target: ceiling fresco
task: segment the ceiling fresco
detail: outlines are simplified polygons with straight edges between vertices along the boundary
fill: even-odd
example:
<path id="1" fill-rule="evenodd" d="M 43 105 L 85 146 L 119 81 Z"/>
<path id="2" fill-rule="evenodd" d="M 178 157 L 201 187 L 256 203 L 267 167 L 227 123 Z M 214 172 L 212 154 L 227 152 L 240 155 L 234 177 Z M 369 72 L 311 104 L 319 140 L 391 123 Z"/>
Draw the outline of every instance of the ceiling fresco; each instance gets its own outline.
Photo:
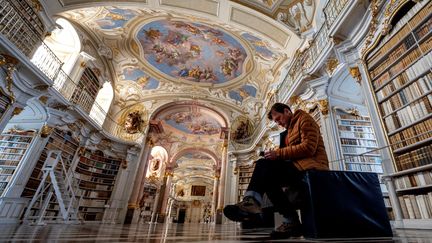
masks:
<path id="1" fill-rule="evenodd" d="M 242 36 L 246 40 L 252 45 L 257 53 L 263 57 L 269 59 L 275 57 L 276 54 L 272 51 L 269 48 L 267 43 L 266 43 L 261 39 L 252 35 L 249 33 L 243 33 Z"/>
<path id="2" fill-rule="evenodd" d="M 185 111 L 180 112 L 172 113 L 168 115 L 163 118 L 165 123 L 179 130 L 188 134 L 201 135 L 210 135 L 219 134 L 221 130 L 220 124 L 216 120 L 211 117 L 203 115 L 200 111 L 191 111 L 193 112 Z"/>
<path id="3" fill-rule="evenodd" d="M 256 97 L 257 89 L 254 87 L 250 85 L 243 85 L 243 86 L 237 89 L 229 91 L 229 97 L 237 101 L 242 102 L 243 102 L 243 100 L 249 97 Z"/>
<path id="4" fill-rule="evenodd" d="M 153 66 L 165 74 L 175 78 L 182 78 L 190 81 L 216 83 L 223 83 L 231 80 L 241 75 L 244 69 L 243 65 L 247 56 L 244 48 L 238 41 L 226 32 L 202 24 L 190 23 L 179 21 L 158 20 L 146 24 L 138 31 L 137 38 L 143 49 L 144 53 L 144 58 Z"/>
<path id="5" fill-rule="evenodd" d="M 143 70 L 136 68 L 132 68 L 128 67 L 130 68 L 126 68 L 123 70 L 123 74 L 121 78 L 124 80 L 128 80 L 134 82 L 138 85 L 144 90 L 148 90 L 157 89 L 159 85 L 159 81 L 147 75 Z"/>
<path id="6" fill-rule="evenodd" d="M 211 160 L 211 158 L 207 155 L 201 152 L 189 152 L 185 153 L 182 157 L 184 157 L 188 159 L 206 160 Z"/>
<path id="7" fill-rule="evenodd" d="M 133 11 L 134 10 L 116 8 L 112 7 L 106 7 L 104 12 L 101 14 L 100 18 L 96 19 L 95 22 L 101 29 L 105 29 L 106 30 L 118 28 L 122 27 L 131 19 L 137 16 L 137 12 Z"/>

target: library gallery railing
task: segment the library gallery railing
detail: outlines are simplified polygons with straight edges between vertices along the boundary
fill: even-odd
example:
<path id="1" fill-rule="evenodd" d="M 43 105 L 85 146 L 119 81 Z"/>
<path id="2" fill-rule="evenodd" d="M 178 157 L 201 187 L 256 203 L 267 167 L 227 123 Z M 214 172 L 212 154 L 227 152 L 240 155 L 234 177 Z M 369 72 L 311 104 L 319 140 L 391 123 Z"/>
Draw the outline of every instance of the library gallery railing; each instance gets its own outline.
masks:
<path id="1" fill-rule="evenodd" d="M 0 33 L 16 46 L 26 57 L 31 58 L 36 49 L 39 48 L 37 52 L 31 61 L 49 80 L 53 81 L 53 88 L 59 92 L 67 101 L 74 103 L 87 113 L 102 129 L 115 137 L 129 141 L 136 141 L 142 134 L 129 134 L 125 132 L 123 127 L 107 114 L 105 110 L 89 95 L 84 95 L 90 93 L 85 87 L 80 90 L 83 95 L 75 102 L 71 101 L 71 96 L 78 87 L 77 83 L 68 76 L 62 69 L 63 63 L 49 47 L 42 40 L 44 34 L 42 22 L 33 8 L 27 1 L 21 0 L 17 1 L 5 0 L 0 0 Z M 90 103 L 92 107 L 90 113 L 88 108 Z"/>

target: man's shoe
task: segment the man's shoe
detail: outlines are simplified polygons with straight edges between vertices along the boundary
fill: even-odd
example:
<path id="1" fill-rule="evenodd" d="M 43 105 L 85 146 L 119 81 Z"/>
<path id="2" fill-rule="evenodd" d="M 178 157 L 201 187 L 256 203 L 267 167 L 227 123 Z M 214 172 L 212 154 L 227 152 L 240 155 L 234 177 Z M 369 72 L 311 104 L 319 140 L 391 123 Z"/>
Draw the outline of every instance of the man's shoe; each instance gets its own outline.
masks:
<path id="1" fill-rule="evenodd" d="M 245 197 L 242 201 L 234 205 L 227 205 L 224 209 L 224 215 L 230 220 L 239 222 L 250 221 L 260 220 L 262 218 L 261 213 L 262 215 L 262 211 L 261 207 L 257 201 L 252 197 Z"/>
<path id="2" fill-rule="evenodd" d="M 299 223 L 283 223 L 283 224 L 278 227 L 278 228 L 271 232 L 270 237 L 273 239 L 284 239 L 294 237 L 299 237 L 303 235 L 302 230 L 302 225 Z"/>

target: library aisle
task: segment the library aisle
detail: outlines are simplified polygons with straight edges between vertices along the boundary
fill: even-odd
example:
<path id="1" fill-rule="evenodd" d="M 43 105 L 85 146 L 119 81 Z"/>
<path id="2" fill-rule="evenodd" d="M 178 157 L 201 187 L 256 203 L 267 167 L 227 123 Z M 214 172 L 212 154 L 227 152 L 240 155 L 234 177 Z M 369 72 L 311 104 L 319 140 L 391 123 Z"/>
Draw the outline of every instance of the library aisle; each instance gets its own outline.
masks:
<path id="1" fill-rule="evenodd" d="M 279 240 L 270 240 L 267 235 L 272 229 L 256 229 L 242 230 L 239 225 L 231 224 L 220 225 L 208 224 L 145 224 L 125 225 L 102 224 L 98 225 L 93 224 L 81 225 L 49 225 L 45 226 L 11 225 L 2 227 L 0 234 L 0 242 L 98 242 L 205 242 L 292 242 L 323 242 L 317 240 L 298 238 Z M 339 240 L 336 242 L 399 242 L 422 243 L 431 242 L 432 236 L 432 230 L 396 230 L 392 239 L 349 239 Z"/>

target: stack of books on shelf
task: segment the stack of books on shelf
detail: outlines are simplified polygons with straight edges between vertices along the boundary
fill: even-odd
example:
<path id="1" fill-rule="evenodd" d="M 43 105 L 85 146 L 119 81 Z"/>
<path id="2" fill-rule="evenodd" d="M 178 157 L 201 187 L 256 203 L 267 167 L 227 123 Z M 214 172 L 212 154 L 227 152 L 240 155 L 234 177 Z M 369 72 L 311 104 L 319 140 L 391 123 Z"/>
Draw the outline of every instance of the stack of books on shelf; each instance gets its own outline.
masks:
<path id="1" fill-rule="evenodd" d="M 54 128 L 51 133 L 45 146 L 41 154 L 23 191 L 22 197 L 32 198 L 35 193 L 41 181 L 43 175 L 42 168 L 44 164 L 49 150 L 60 150 L 62 159 L 65 165 L 67 170 L 72 166 L 73 159 L 79 147 L 79 143 L 71 136 L 70 132 Z"/>
<path id="2" fill-rule="evenodd" d="M 423 219 L 432 217 L 432 179 L 431 175 L 432 163 L 432 63 L 432 1 L 422 1 L 417 3 L 408 2 L 406 6 L 414 6 L 410 9 L 400 8 L 399 13 L 393 15 L 399 18 L 393 29 L 386 37 L 381 39 L 379 44 L 369 55 L 366 61 L 380 114 L 385 127 L 394 161 L 394 167 L 395 173 L 389 175 L 394 181 L 399 202 L 405 219 Z"/>
<path id="3" fill-rule="evenodd" d="M 10 184 L 10 183 L 18 167 L 23 163 L 22 159 L 28 150 L 31 143 L 36 133 L 35 131 L 25 131 L 13 129 L 8 130 L 10 131 L 5 132 L 0 135 L 0 197 L 4 193 L 9 186 L 14 186 Z"/>
<path id="4" fill-rule="evenodd" d="M 377 150 L 377 143 L 370 119 L 370 117 L 351 114 L 346 111 L 337 108 L 336 113 L 336 117 L 337 121 L 342 154 L 343 154 L 342 163 L 343 163 L 342 167 L 346 170 L 382 173 L 381 156 Z"/>
<path id="5" fill-rule="evenodd" d="M 239 169 L 239 175 L 238 194 L 238 201 L 241 201 L 248 186 L 254 169 L 254 163 L 253 165 L 245 166 L 240 166 Z"/>
<path id="6" fill-rule="evenodd" d="M 79 210 L 84 220 L 89 221 L 101 221 L 106 207 L 111 196 L 112 190 L 113 190 L 117 174 L 123 160 L 106 156 L 100 151 L 93 151 L 86 149 L 82 149 L 77 166 L 75 170 L 75 175 L 79 182 L 79 187 L 82 191 L 82 203 L 80 205 Z"/>

